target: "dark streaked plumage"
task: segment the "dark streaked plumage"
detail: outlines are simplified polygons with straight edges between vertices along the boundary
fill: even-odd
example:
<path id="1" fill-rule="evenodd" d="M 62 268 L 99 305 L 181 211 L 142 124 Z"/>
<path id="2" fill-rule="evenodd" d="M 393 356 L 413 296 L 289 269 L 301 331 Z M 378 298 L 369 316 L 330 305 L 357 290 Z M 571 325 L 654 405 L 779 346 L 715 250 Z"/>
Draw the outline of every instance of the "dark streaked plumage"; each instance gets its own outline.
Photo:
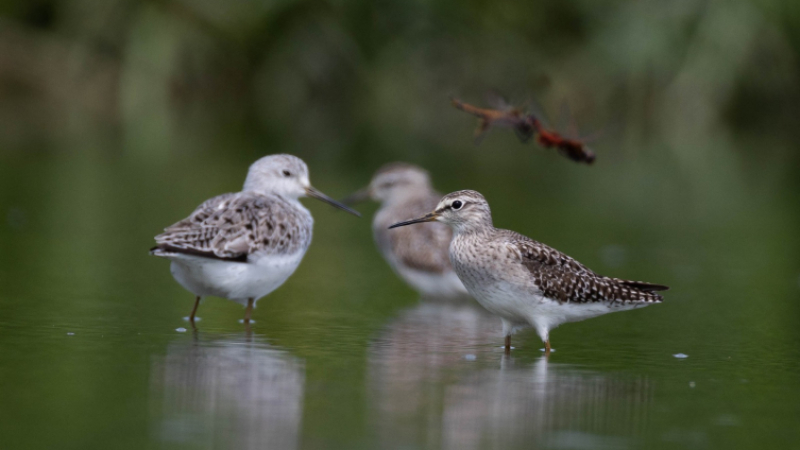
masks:
<path id="1" fill-rule="evenodd" d="M 522 263 L 531 274 L 535 285 L 549 298 L 564 302 L 584 303 L 589 302 L 640 302 L 659 303 L 663 297 L 654 291 L 667 290 L 667 287 L 644 282 L 625 280 L 598 275 L 579 262 L 555 249 L 513 231 L 496 229 L 498 237 L 504 237 L 510 243 L 518 248 L 522 258 Z"/>
<path id="2" fill-rule="evenodd" d="M 299 209 L 294 204 L 277 194 L 263 194 L 252 192 L 239 192 L 220 195 L 204 202 L 188 217 L 166 228 L 164 232 L 155 237 L 157 249 L 235 261 L 246 261 L 249 255 L 256 253 L 281 255 L 295 253 L 308 247 L 311 240 L 311 220 L 307 212 Z"/>

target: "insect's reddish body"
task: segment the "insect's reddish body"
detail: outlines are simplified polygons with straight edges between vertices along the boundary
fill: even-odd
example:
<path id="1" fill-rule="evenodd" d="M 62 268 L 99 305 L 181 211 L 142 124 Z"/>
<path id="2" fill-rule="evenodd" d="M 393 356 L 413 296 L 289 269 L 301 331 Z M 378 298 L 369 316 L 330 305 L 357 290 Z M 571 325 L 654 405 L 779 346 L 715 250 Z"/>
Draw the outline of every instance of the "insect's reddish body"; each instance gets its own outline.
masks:
<path id="1" fill-rule="evenodd" d="M 537 142 L 542 146 L 546 148 L 556 148 L 566 156 L 571 159 L 578 162 L 584 162 L 591 164 L 595 159 L 596 155 L 582 142 L 576 139 L 565 138 L 556 132 L 544 128 L 539 120 L 531 114 L 526 117 L 537 134 Z"/>
<path id="2" fill-rule="evenodd" d="M 478 107 L 453 99 L 452 103 L 457 108 L 478 117 L 479 123 L 475 133 L 476 142 L 480 142 L 485 132 L 495 125 L 514 129 L 521 141 L 526 143 L 535 133 L 537 142 L 543 147 L 556 149 L 565 156 L 574 161 L 590 164 L 595 160 L 595 154 L 582 141 L 563 137 L 559 133 L 545 128 L 539 119 L 533 114 L 524 114 L 522 108 L 510 108 L 502 110 Z"/>

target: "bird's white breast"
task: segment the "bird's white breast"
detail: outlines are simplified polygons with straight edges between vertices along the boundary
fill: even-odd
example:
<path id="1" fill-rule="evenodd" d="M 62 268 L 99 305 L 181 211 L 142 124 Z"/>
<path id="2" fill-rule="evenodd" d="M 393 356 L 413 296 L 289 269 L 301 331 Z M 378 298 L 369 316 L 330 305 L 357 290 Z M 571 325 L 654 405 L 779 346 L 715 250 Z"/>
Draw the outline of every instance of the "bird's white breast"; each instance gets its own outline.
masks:
<path id="1" fill-rule="evenodd" d="M 248 298 L 258 299 L 268 294 L 283 284 L 299 265 L 305 253 L 304 249 L 293 254 L 287 255 L 267 255 L 251 257 L 249 262 L 233 262 L 206 258 L 189 255 L 177 255 L 172 258 L 171 271 L 176 280 L 189 291 L 200 296 L 215 296 L 230 299 L 245 304 Z"/>

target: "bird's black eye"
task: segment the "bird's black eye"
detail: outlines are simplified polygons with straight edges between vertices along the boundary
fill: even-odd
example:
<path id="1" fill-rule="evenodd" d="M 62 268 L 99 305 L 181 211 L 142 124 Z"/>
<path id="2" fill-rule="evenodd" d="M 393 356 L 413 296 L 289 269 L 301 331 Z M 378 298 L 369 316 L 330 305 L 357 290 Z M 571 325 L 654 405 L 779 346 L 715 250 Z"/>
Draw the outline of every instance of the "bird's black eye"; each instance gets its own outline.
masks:
<path id="1" fill-rule="evenodd" d="M 292 175 L 290 171 L 286 170 L 283 170 L 282 174 L 286 177 L 290 177 Z"/>
<path id="2" fill-rule="evenodd" d="M 451 205 L 454 210 L 456 210 L 460 209 L 463 205 L 463 203 L 459 200 L 455 200 Z"/>

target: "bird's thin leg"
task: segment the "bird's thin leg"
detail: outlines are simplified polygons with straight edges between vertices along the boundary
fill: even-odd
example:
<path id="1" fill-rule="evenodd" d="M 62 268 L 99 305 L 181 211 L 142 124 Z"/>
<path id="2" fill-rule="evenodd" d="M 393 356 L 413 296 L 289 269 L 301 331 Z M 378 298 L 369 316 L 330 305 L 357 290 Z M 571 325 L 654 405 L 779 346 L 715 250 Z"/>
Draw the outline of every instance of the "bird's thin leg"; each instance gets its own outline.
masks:
<path id="1" fill-rule="evenodd" d="M 251 319 L 251 315 L 254 303 L 254 299 L 253 298 L 249 298 L 245 313 L 244 321 L 245 323 L 249 323 Z"/>
<path id="2" fill-rule="evenodd" d="M 511 346 L 511 335 L 507 335 L 505 338 L 505 352 L 506 354 L 510 354 Z"/>
<path id="3" fill-rule="evenodd" d="M 549 356 L 549 355 L 551 351 L 551 346 L 548 338 L 545 342 L 545 355 Z"/>
<path id="4" fill-rule="evenodd" d="M 198 309 L 201 300 L 201 296 L 196 296 L 196 300 L 193 308 L 191 313 L 189 317 L 189 321 L 192 323 L 196 322 L 195 321 L 196 313 Z"/>

